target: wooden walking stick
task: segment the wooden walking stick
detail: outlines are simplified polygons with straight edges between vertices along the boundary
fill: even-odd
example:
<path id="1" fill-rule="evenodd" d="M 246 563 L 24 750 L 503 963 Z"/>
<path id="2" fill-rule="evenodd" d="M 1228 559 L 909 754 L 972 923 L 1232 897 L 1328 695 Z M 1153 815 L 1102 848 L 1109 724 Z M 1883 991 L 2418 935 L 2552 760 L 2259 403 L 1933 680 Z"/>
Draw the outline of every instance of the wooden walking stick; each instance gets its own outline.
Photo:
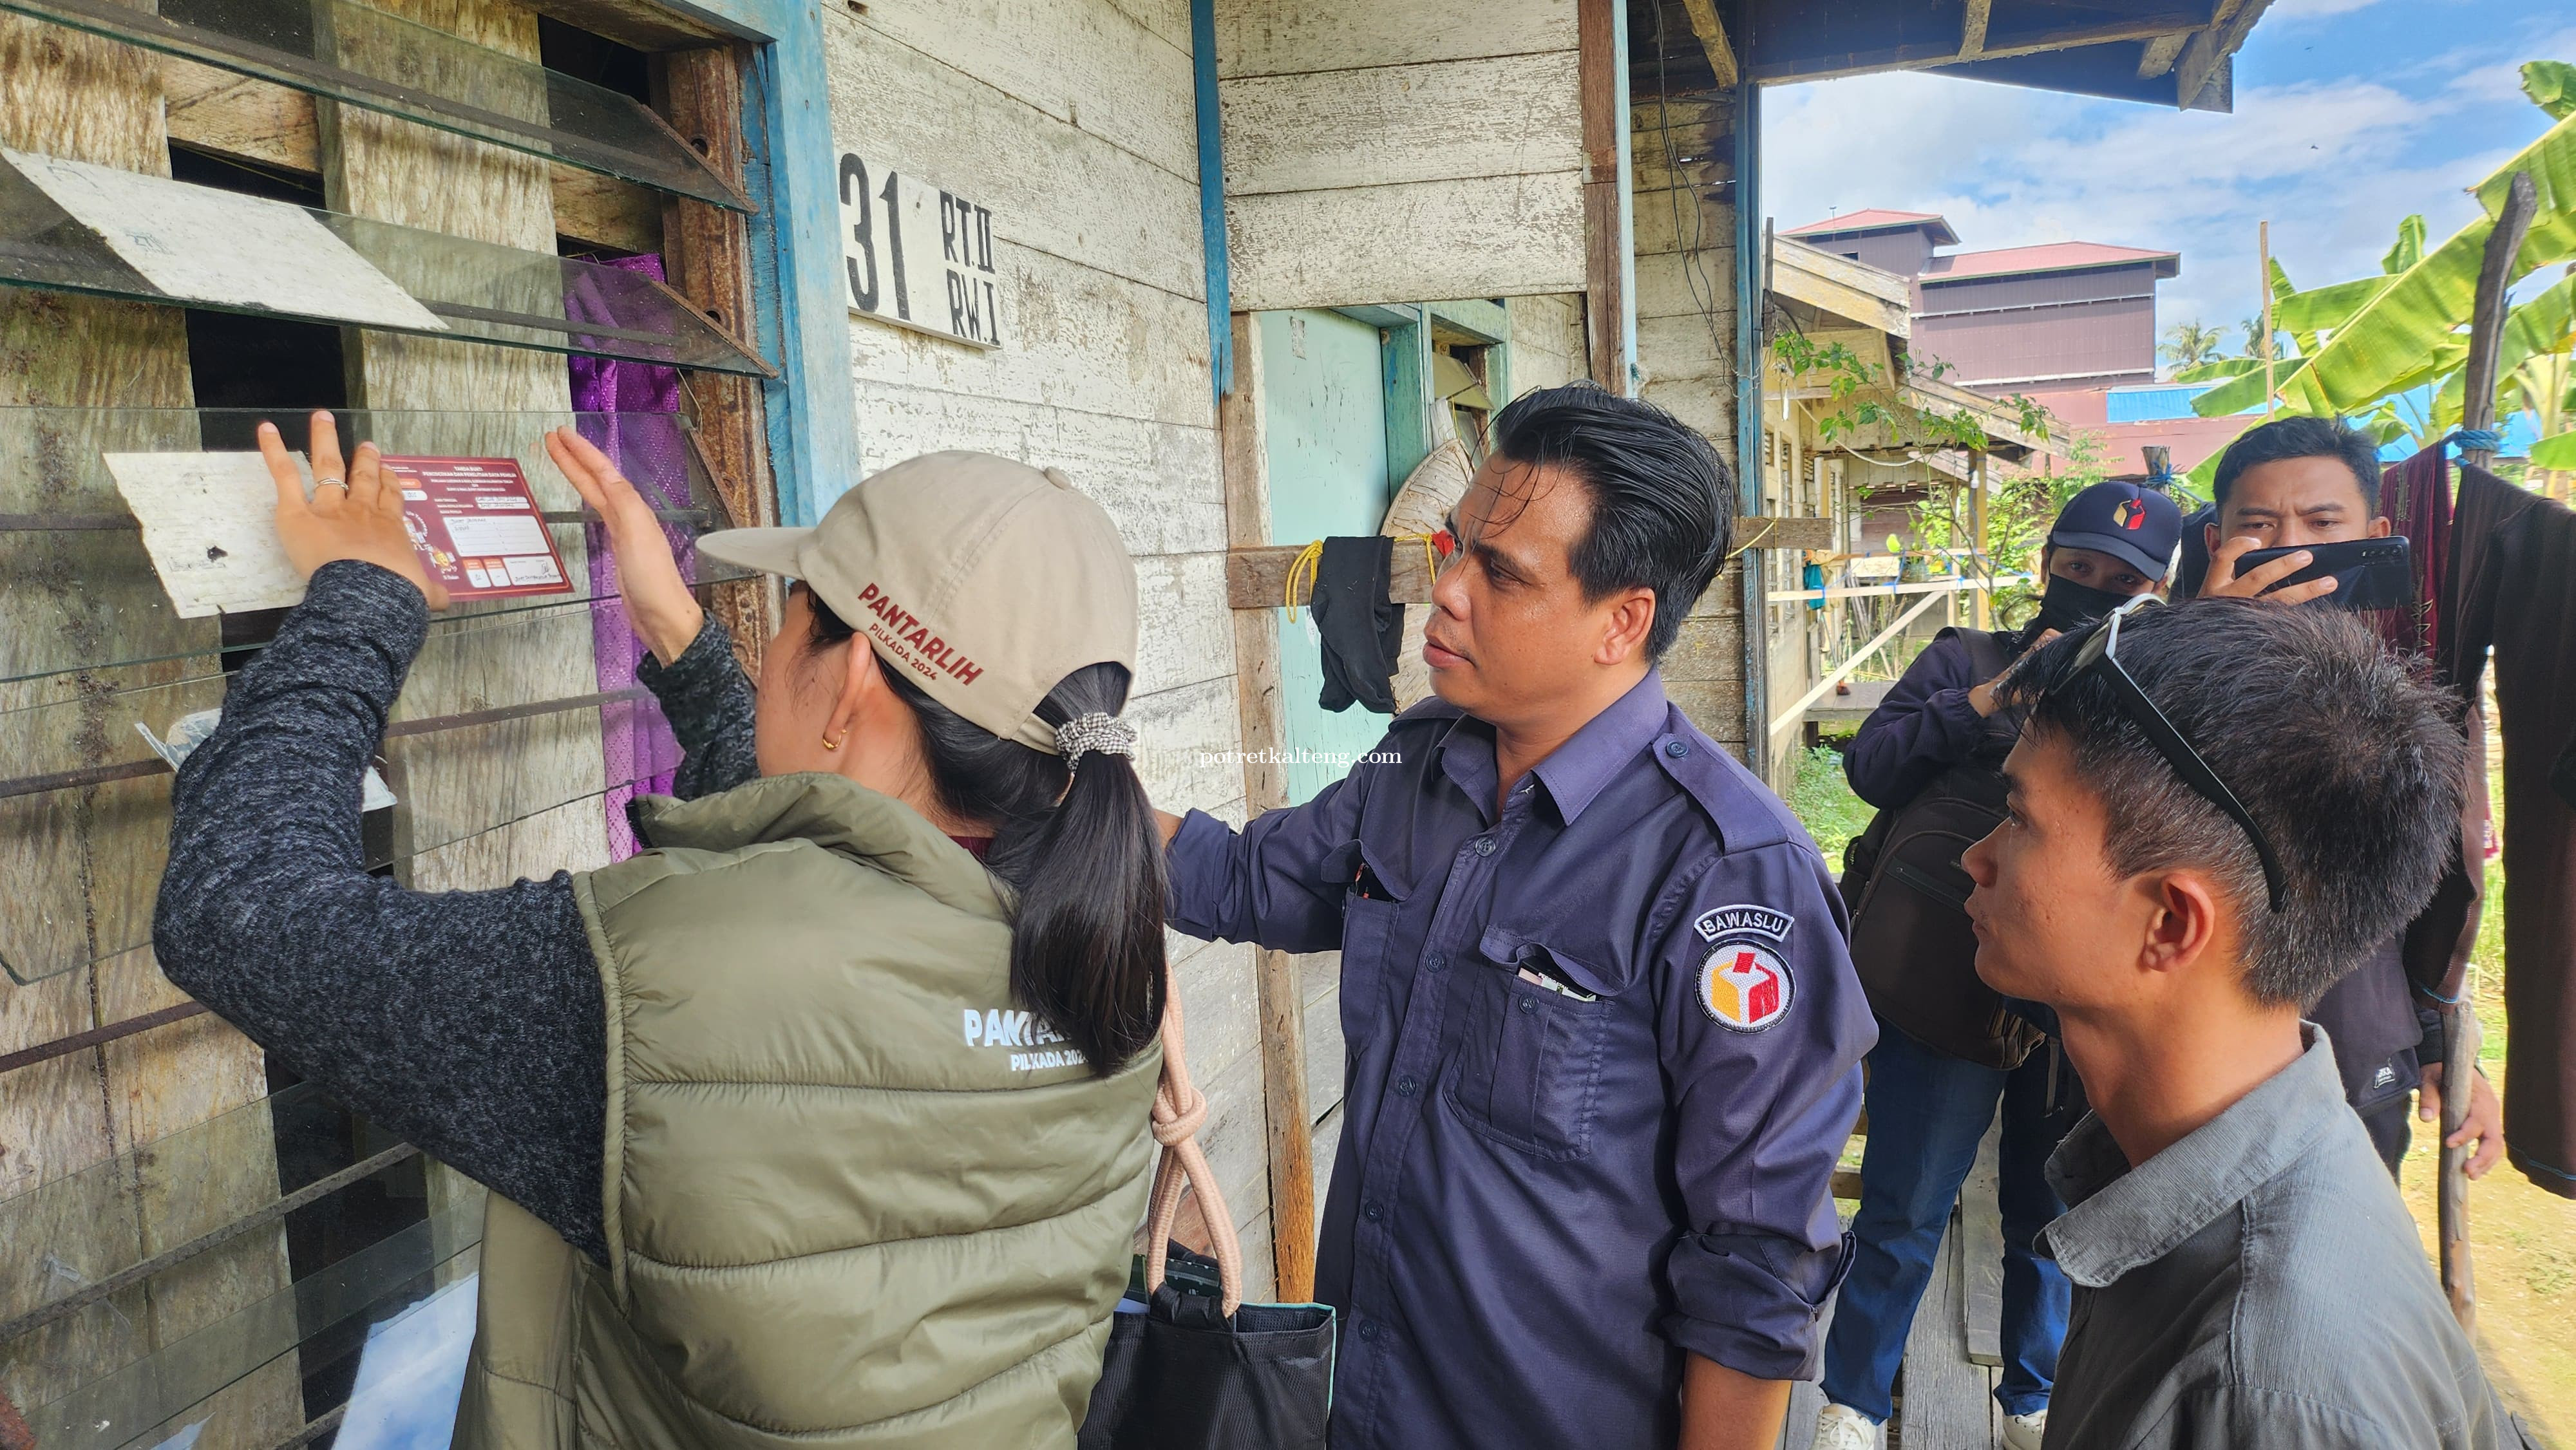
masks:
<path id="1" fill-rule="evenodd" d="M 2459 1000 L 2442 1008 L 2446 1023 L 2437 1197 L 2441 1279 L 2451 1307 L 2463 1330 L 2475 1335 L 2476 1301 L 2468 1224 L 2466 1163 L 2470 1149 L 2450 1146 L 2448 1140 L 2464 1124 L 2471 1101 L 2481 1034 L 2474 1007 L 2464 987 Z M 2494 403 L 2497 368 L 2505 320 L 2507 282 L 2536 210 L 2536 188 L 2527 174 L 2516 172 L 2486 246 L 2478 280 L 2465 366 L 2462 431 L 2490 432 L 2495 428 Z M 2492 464 L 2493 450 L 2462 448 L 2463 464 L 2483 468 Z"/>

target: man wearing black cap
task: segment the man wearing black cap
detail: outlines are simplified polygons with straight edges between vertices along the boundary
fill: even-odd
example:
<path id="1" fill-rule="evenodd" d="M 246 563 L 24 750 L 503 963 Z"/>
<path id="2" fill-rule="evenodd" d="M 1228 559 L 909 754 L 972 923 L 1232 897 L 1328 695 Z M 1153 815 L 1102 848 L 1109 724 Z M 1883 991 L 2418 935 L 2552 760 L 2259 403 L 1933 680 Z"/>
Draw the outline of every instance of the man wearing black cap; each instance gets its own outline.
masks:
<path id="1" fill-rule="evenodd" d="M 2003 1223 L 2003 1372 L 1997 1390 L 2010 1450 L 2037 1450 L 2070 1301 L 2065 1277 L 2032 1247 L 2035 1234 L 2064 1209 L 2043 1175 L 2048 1154 L 2082 1111 L 2072 1072 L 1974 976 L 1975 942 L 1959 904 L 1968 888 L 1957 854 L 1999 817 L 2003 760 L 2018 733 L 2018 716 L 1997 710 L 1995 683 L 2026 650 L 2090 622 L 2163 581 L 2180 533 L 2180 511 L 2167 495 L 2118 480 L 2084 488 L 2058 515 L 2042 555 L 2043 590 L 2038 614 L 2018 632 L 1945 629 L 1921 654 L 1852 741 L 1845 764 L 1853 789 L 1882 814 L 1847 857 L 1842 891 L 1855 910 L 1852 949 L 1881 1026 L 1866 1089 L 1868 1127 L 1852 1270 L 1840 1293 L 1825 1355 L 1817 1450 L 1875 1450 L 1916 1307 L 1979 1140 L 2002 1106 L 1998 1191 Z"/>

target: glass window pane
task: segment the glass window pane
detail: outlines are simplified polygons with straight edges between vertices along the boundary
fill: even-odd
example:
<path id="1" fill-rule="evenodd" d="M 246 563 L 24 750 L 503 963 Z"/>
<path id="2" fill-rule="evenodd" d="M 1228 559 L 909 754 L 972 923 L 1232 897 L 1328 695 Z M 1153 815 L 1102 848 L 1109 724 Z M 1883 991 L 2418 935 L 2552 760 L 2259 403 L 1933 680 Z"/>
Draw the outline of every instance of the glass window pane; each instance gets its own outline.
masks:
<path id="1" fill-rule="evenodd" d="M 776 376 L 776 370 L 738 345 L 667 286 L 640 274 L 574 258 L 553 256 L 311 208 L 299 209 L 424 308 L 439 325 L 402 326 L 370 313 L 369 327 L 539 350 L 759 376 Z M 291 286 L 252 303 L 232 284 L 185 293 L 149 279 L 95 230 L 76 219 L 16 166 L 0 162 L 0 284 L 61 290 L 250 314 L 335 322 L 352 320 L 309 299 L 301 308 Z M 122 191 L 143 187 L 181 207 L 232 194 L 160 178 L 120 177 Z"/>
<path id="2" fill-rule="evenodd" d="M 9 882 L 9 910 L 0 911 L 0 976 L 25 983 L 147 948 L 148 912 L 95 916 L 82 868 L 84 831 L 122 819 L 155 845 L 165 837 L 170 774 L 137 726 L 164 740 L 182 717 L 221 706 L 228 672 L 273 634 L 277 614 L 177 620 L 99 457 L 101 451 L 242 449 L 259 419 L 273 416 L 300 447 L 307 420 L 249 410 L 0 409 L 0 509 L 47 509 L 0 515 L 0 578 L 58 611 L 52 624 L 0 636 L 0 879 Z M 377 862 L 427 881 L 472 851 L 511 844 L 511 828 L 558 811 L 599 813 L 615 824 L 618 793 L 668 770 L 666 722 L 619 668 L 623 631 L 612 566 L 540 445 L 546 427 L 571 423 L 608 448 L 631 478 L 661 500 L 690 578 L 703 585 L 749 576 L 687 547 L 699 532 L 730 525 L 677 413 L 517 414 L 343 410 L 336 415 L 344 442 L 373 441 L 391 453 L 515 457 L 532 483 L 575 585 L 574 593 L 462 605 L 434 619 L 385 746 L 385 775 L 400 804 Z M 134 658 L 96 660 L 100 621 L 114 621 L 114 638 L 151 642 Z M 134 863 L 150 879 L 158 862 Z"/>
<path id="3" fill-rule="evenodd" d="M 109 0 L 0 0 L 1 9 L 382 112 L 736 211 L 751 211 L 747 198 L 717 174 L 651 111 L 627 96 L 368 7 L 332 0 L 166 0 L 158 15 Z"/>

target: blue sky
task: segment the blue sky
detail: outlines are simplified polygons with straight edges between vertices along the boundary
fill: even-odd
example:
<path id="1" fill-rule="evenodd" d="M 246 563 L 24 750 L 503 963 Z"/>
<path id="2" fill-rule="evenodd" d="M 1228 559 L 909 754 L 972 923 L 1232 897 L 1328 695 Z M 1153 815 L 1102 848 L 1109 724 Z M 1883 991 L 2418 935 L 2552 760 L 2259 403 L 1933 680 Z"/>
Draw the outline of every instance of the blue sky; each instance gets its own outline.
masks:
<path id="1" fill-rule="evenodd" d="M 1764 208 L 1783 228 L 1868 206 L 1943 213 L 1969 250 L 2073 239 L 2181 251 L 2182 274 L 2160 288 L 2159 326 L 2191 318 L 2228 328 L 2230 350 L 2241 345 L 2234 325 L 2257 309 L 2256 223 L 2270 219 L 2273 251 L 2302 288 L 2376 271 L 2403 215 L 2423 211 L 2435 241 L 2464 225 L 2476 208 L 2464 190 L 2547 128 L 2548 117 L 2519 93 L 2518 65 L 2528 59 L 2576 60 L 2576 9 L 2562 0 L 2275 0 L 2236 59 L 2234 114 L 2191 113 L 1921 75 L 1885 74 L 1766 91 Z"/>

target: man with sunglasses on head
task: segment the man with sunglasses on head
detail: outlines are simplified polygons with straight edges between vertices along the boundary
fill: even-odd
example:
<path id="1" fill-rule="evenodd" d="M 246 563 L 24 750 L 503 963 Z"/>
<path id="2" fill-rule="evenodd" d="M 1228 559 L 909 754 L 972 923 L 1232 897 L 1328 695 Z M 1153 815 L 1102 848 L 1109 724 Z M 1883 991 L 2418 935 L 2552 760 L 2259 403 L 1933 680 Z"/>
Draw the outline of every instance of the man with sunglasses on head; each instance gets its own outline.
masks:
<path id="1" fill-rule="evenodd" d="M 1868 1060 L 1866 1139 L 1852 1261 L 1828 1335 L 1814 1443 L 1818 1450 L 1874 1450 L 1894 1409 L 1894 1387 L 1917 1309 L 1987 1125 L 2001 1119 L 1996 1189 L 2002 1231 L 2000 1425 L 2004 1450 L 2037 1450 L 2069 1298 L 2064 1277 L 2033 1246 L 2035 1233 L 2063 1209 L 2044 1179 L 2044 1160 L 2080 1112 L 2082 1093 L 2053 1048 L 1973 976 L 1974 939 L 1957 904 L 1967 888 L 1955 865 L 1960 847 L 1992 824 L 2004 790 L 2000 767 L 2019 725 L 1994 699 L 2011 660 L 2160 586 L 2175 553 L 2181 513 L 2170 497 L 2131 481 L 2105 481 L 2080 490 L 2056 516 L 2042 552 L 2040 608 L 2019 631 L 1943 630 L 1920 654 L 1851 741 L 1844 763 L 1853 790 L 1881 813 L 1846 852 L 1841 889 L 1853 913 L 1852 956 L 1882 1030 Z"/>
<path id="2" fill-rule="evenodd" d="M 2379 514 L 2381 474 L 2377 443 L 2334 418 L 2289 417 L 2251 429 L 2227 448 L 2215 472 L 2211 517 L 2202 528 L 2208 568 L 2197 589 L 2202 598 L 2259 598 L 2272 604 L 2335 608 L 2335 578 L 2285 585 L 2279 582 L 2313 562 L 2306 546 L 2388 536 L 2393 525 Z M 2361 1118 L 2387 1171 L 2395 1176 L 2412 1140 L 2407 1099 L 2420 1084 L 2419 1119 L 2437 1121 L 2443 1088 L 2443 1020 L 2424 983 L 2409 980 L 2401 922 L 2359 965 L 2310 1007 L 2308 1015 L 2333 1039 L 2347 1099 Z M 2469 1111 L 2452 1144 L 2478 1143 L 2465 1171 L 2481 1178 L 2504 1153 L 2500 1102 L 2482 1071 L 2473 1074 Z M 2301 549 L 2239 574 L 2238 563 L 2252 549 Z"/>
<path id="3" fill-rule="evenodd" d="M 2425 905 L 2445 867 L 2458 817 L 2465 745 L 2443 694 L 2418 680 L 2350 615 L 2214 599 L 2163 609 L 2145 600 L 2028 658 L 1998 693 L 2029 719 L 2007 761 L 2007 818 L 1966 854 L 1980 977 L 2000 992 L 2050 1005 L 2093 1108 L 2052 1156 L 2049 1176 L 2068 1207 L 2043 1240 L 2076 1289 L 2044 1443 L 2049 1447 L 2489 1447 L 2520 1445 L 2433 1277 L 2413 1223 L 2343 1096 L 2330 1042 L 2300 1011 Z"/>

